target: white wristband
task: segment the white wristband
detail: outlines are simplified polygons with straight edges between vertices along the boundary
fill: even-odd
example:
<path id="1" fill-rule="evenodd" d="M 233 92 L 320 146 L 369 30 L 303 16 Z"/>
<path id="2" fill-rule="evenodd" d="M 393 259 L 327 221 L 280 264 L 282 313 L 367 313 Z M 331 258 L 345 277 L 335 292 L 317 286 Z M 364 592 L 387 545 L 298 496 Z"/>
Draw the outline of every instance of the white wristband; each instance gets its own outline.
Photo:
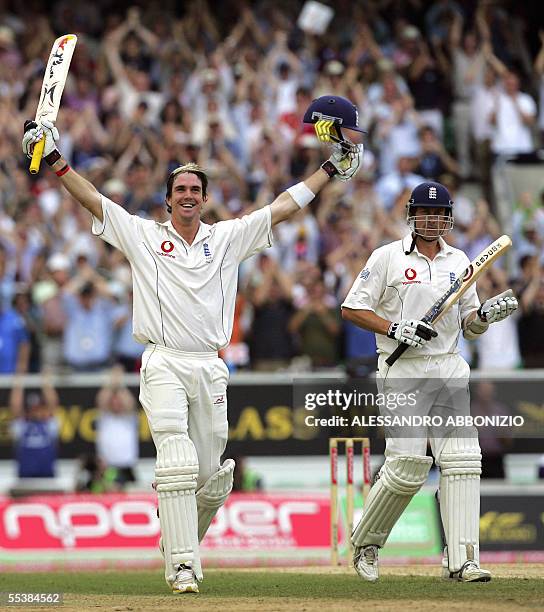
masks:
<path id="1" fill-rule="evenodd" d="M 304 182 L 300 182 L 295 185 L 287 189 L 287 191 L 300 209 L 305 207 L 315 198 L 315 194 L 308 188 Z"/>

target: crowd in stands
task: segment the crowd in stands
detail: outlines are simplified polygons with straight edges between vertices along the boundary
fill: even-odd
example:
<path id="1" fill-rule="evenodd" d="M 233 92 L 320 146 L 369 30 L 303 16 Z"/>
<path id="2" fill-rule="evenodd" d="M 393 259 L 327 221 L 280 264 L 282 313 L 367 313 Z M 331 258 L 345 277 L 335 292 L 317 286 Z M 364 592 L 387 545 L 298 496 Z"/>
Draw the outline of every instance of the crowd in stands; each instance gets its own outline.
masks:
<path id="1" fill-rule="evenodd" d="M 337 2 L 335 18 L 324 35 L 312 35 L 295 26 L 302 2 L 168 2 L 106 10 L 104 2 L 60 1 L 50 11 L 25 13 L 24 5 L 4 3 L 0 24 L 0 372 L 7 373 L 43 370 L 97 371 L 116 362 L 136 372 L 143 347 L 131 339 L 131 270 L 121 254 L 90 234 L 91 216 L 61 188 L 58 179 L 45 166 L 37 177 L 30 176 L 20 145 L 23 120 L 34 117 L 44 68 L 53 39 L 63 32 L 76 32 L 79 38 L 57 123 L 64 156 L 105 195 L 130 212 L 161 221 L 169 218 L 164 203 L 166 177 L 173 168 L 192 160 L 210 173 L 210 196 L 203 220 L 209 223 L 249 213 L 315 169 L 328 155 L 301 117 L 313 98 L 328 93 L 348 97 L 358 106 L 360 122 L 368 131 L 364 167 L 350 183 L 332 181 L 314 204 L 277 228 L 274 247 L 242 264 L 233 341 L 223 356 L 232 369 L 326 368 L 344 364 L 371 363 L 375 356 L 375 338 L 341 319 L 339 306 L 373 248 L 406 235 L 405 206 L 412 188 L 425 179 L 439 180 L 448 187 L 454 199 L 455 230 L 447 239 L 472 257 L 501 233 L 489 169 L 497 156 L 530 157 L 541 145 L 544 132 L 544 36 L 518 6 L 494 1 Z M 474 348 L 461 347 L 473 364 L 483 368 L 544 367 L 543 192 L 528 192 L 511 204 L 515 255 L 513 269 L 498 266 L 478 285 L 482 300 L 513 285 L 521 304 L 519 314 L 491 327 Z"/>

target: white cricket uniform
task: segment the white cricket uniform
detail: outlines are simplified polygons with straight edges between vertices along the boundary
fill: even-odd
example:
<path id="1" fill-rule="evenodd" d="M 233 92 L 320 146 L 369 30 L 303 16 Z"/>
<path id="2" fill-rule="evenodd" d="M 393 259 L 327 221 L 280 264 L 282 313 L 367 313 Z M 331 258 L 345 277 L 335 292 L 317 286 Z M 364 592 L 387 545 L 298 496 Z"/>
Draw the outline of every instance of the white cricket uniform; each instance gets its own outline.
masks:
<path id="1" fill-rule="evenodd" d="M 356 310 L 369 310 L 394 323 L 403 319 L 421 319 L 424 314 L 448 289 L 453 281 L 471 263 L 465 253 L 449 245 L 440 237 L 439 242 L 441 249 L 433 260 L 418 252 L 417 247 L 408 255 L 413 236 L 409 236 L 374 250 L 341 306 Z M 458 352 L 457 344 L 461 330 L 461 323 L 468 314 L 478 308 L 480 304 L 474 284 L 434 327 L 439 335 L 419 348 L 409 348 L 390 368 L 384 360 L 397 348 L 398 341 L 376 333 L 377 349 L 379 354 L 377 378 L 378 390 L 384 393 L 408 393 L 421 391 L 422 381 L 432 379 L 447 383 L 442 391 L 438 387 L 418 396 L 418 405 L 414 408 L 397 406 L 398 414 L 429 414 L 430 410 L 438 405 L 445 410 L 464 414 L 469 409 L 468 382 L 470 368 Z M 387 439 L 386 456 L 409 455 L 426 455 L 426 437 L 393 437 Z M 439 459 L 443 432 L 429 432 L 434 456 Z"/>
<path id="2" fill-rule="evenodd" d="M 272 244 L 270 207 L 265 207 L 241 218 L 208 225 L 202 222 L 193 243 L 189 245 L 174 229 L 171 222 L 159 223 L 130 214 L 120 206 L 102 196 L 103 223 L 93 216 L 92 232 L 124 253 L 132 268 L 134 297 L 133 308 L 133 334 L 136 341 L 147 345 L 142 358 L 140 400 L 146 412 L 155 443 L 164 434 L 187 433 L 195 445 L 199 461 L 198 488 L 219 468 L 220 456 L 225 451 L 228 433 L 226 391 L 228 379 L 228 369 L 216 352 L 229 343 L 232 331 L 237 285 L 238 267 L 243 260 Z"/>

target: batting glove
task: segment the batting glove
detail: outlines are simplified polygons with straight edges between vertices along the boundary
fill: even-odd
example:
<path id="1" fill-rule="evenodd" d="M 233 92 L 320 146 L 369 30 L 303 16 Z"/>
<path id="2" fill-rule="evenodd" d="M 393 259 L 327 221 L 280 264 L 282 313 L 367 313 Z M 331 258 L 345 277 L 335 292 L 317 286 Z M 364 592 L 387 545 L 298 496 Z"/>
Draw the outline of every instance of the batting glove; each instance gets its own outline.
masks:
<path id="1" fill-rule="evenodd" d="M 56 142 L 59 138 L 59 133 L 53 122 L 44 119 L 39 125 L 36 122 L 27 120 L 24 125 L 24 134 L 22 142 L 22 149 L 28 158 L 32 158 L 32 154 L 35 144 L 45 136 L 45 141 L 44 150 L 42 156 L 44 158 L 57 149 Z"/>
<path id="2" fill-rule="evenodd" d="M 362 161 L 365 147 L 361 144 L 357 145 L 348 141 L 339 141 L 336 138 L 337 142 L 333 146 L 333 152 L 328 161 L 335 167 L 338 173 L 336 176 L 341 180 L 346 181 L 350 180 L 358 171 Z M 331 136 L 331 139 L 335 140 L 335 136 Z"/>
<path id="3" fill-rule="evenodd" d="M 418 348 L 424 345 L 425 343 L 438 335 L 432 326 L 420 320 L 402 320 L 399 322 L 391 323 L 387 335 L 389 337 L 414 348 Z"/>
<path id="4" fill-rule="evenodd" d="M 491 298 L 482 304 L 478 310 L 476 316 L 467 327 L 467 330 L 473 334 L 479 335 L 485 332 L 491 323 L 502 320 L 511 315 L 518 307 L 518 301 L 513 295 L 512 289 L 508 290 L 498 295 Z"/>

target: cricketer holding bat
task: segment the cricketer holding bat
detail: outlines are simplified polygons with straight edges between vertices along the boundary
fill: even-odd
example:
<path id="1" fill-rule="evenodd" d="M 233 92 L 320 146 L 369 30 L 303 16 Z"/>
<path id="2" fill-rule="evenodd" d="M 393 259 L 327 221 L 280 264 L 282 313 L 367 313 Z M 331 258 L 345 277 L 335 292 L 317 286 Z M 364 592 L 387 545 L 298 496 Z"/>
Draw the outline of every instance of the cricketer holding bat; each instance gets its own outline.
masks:
<path id="1" fill-rule="evenodd" d="M 217 511 L 225 502 L 232 488 L 234 461 L 219 462 L 228 438 L 226 389 L 229 374 L 226 365 L 218 356 L 218 351 L 229 343 L 232 331 L 239 265 L 243 260 L 272 245 L 272 228 L 309 204 L 334 175 L 345 182 L 357 173 L 363 154 L 363 146 L 344 141 L 332 145 L 333 155 L 308 178 L 283 192 L 269 205 L 241 218 L 208 225 L 199 220 L 208 198 L 208 177 L 203 169 L 194 164 L 181 165 L 171 173 L 166 183 L 166 206 L 171 215 L 169 222 L 161 223 L 131 215 L 120 206 L 99 193 L 93 185 L 70 168 L 57 149 L 58 131 L 51 122 L 26 122 L 22 150 L 31 157 L 34 144 L 45 135 L 43 157 L 60 179 L 63 185 L 92 215 L 92 232 L 124 253 L 131 265 L 134 291 L 133 332 L 136 340 L 146 345 L 141 366 L 140 401 L 146 413 L 157 453 L 155 475 L 165 567 L 165 578 L 174 593 L 198 592 L 198 583 L 203 577 L 198 547 Z M 339 114 L 344 127 L 358 132 L 356 108 L 347 99 L 329 96 L 326 111 Z"/>
<path id="2" fill-rule="evenodd" d="M 485 332 L 489 324 L 506 318 L 516 310 L 518 303 L 509 290 L 480 304 L 474 283 L 453 307 L 433 327 L 418 319 L 449 289 L 454 279 L 471 263 L 463 252 L 448 245 L 442 237 L 453 228 L 453 203 L 447 189 L 439 183 L 425 182 L 415 187 L 407 206 L 407 221 L 411 231 L 405 238 L 377 249 L 371 255 L 342 305 L 343 317 L 361 327 L 375 332 L 379 354 L 377 380 L 379 390 L 385 393 L 392 391 L 417 394 L 417 414 L 428 414 L 438 408 L 442 414 L 470 414 L 468 383 L 470 368 L 456 348 L 460 332 L 468 339 L 473 339 Z M 436 430 L 419 436 L 387 436 L 384 463 L 364 505 L 364 512 L 352 535 L 355 569 L 364 580 L 378 580 L 378 550 L 385 544 L 394 525 L 414 495 L 425 482 L 433 460 L 426 456 L 428 434 L 435 463 L 440 467 L 440 510 L 446 542 L 443 563 L 443 577 L 465 582 L 491 580 L 490 572 L 479 567 L 479 519 L 481 456 L 477 430 L 464 428 L 461 433 L 454 428 Z M 411 347 L 390 367 L 384 361 L 397 348 L 399 341 Z M 416 409 L 404 406 L 402 414 Z"/>

